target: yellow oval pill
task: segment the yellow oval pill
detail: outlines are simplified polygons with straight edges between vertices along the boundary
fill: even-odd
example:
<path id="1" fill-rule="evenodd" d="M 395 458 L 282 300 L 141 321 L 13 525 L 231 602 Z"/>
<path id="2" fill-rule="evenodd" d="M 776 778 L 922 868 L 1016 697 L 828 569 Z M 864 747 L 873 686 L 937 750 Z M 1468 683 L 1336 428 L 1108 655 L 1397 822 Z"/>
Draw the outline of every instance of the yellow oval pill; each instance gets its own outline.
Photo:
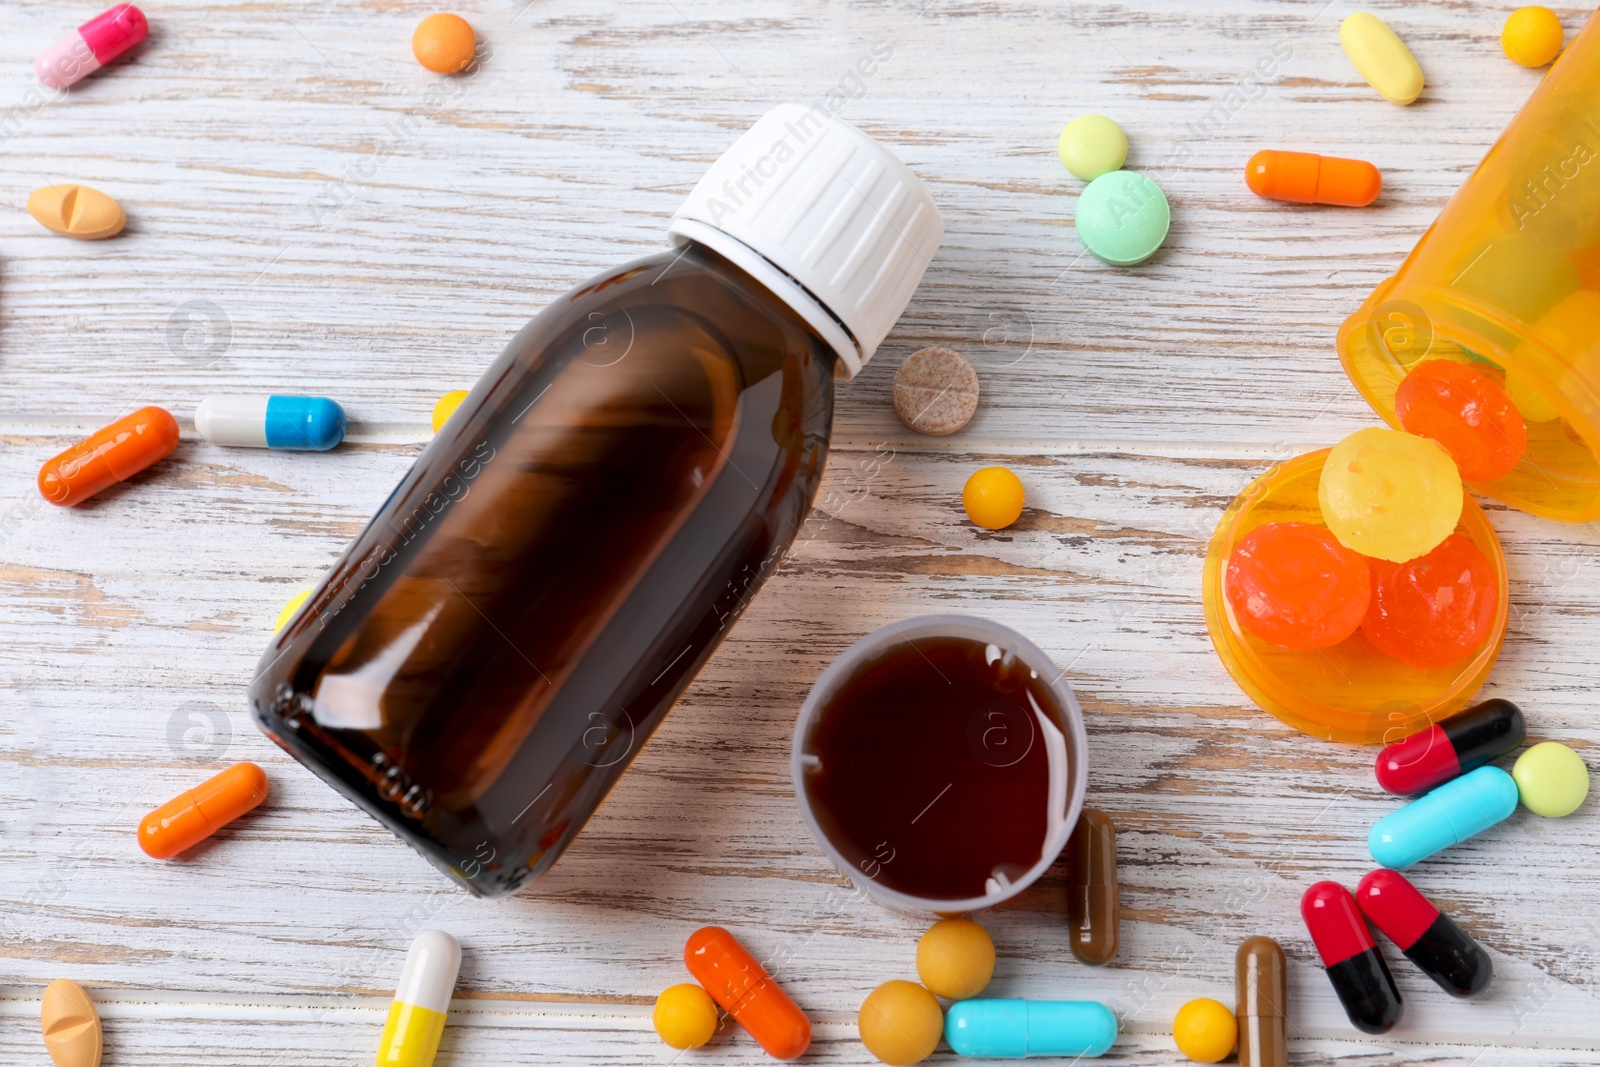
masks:
<path id="1" fill-rule="evenodd" d="M 1424 86 L 1423 73 L 1415 58 L 1404 43 L 1384 21 L 1369 12 L 1355 12 L 1345 19 L 1340 28 L 1340 43 L 1360 74 L 1384 98 L 1395 104 L 1408 105 L 1418 97 Z"/>
<path id="2" fill-rule="evenodd" d="M 87 186 L 68 184 L 42 187 L 30 194 L 27 204 L 28 211 L 36 220 L 54 232 L 80 239 L 93 240 L 108 238 L 121 232 L 126 222 L 125 214 L 119 204 L 109 196 Z"/>
<path id="3" fill-rule="evenodd" d="M 54 1063 L 60 1067 L 98 1067 L 102 1057 L 102 1024 L 92 1002 L 81 987 L 68 979 L 56 979 L 47 986 L 41 1003 L 41 1028 L 46 1049 Z"/>

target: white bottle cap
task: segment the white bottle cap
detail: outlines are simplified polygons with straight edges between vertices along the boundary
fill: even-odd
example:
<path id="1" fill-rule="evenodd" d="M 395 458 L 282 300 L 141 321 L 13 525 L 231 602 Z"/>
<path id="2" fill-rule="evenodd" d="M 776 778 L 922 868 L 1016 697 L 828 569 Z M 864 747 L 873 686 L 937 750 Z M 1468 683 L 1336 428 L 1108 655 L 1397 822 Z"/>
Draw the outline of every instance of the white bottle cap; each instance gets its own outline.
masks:
<path id="1" fill-rule="evenodd" d="M 782 296 L 839 350 L 841 377 L 853 377 L 870 358 L 905 309 L 941 241 L 944 225 L 932 198 L 920 179 L 884 146 L 851 125 L 816 108 L 784 103 L 766 114 L 713 164 L 671 221 L 670 232 L 675 241 L 693 240 L 724 255 Z"/>

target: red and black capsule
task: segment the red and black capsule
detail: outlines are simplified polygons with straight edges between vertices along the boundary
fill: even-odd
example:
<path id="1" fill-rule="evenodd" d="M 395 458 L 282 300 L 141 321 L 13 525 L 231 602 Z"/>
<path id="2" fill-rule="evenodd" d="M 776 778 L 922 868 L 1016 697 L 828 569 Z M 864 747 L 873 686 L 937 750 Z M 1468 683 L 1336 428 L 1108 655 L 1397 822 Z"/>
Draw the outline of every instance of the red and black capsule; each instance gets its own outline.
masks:
<path id="1" fill-rule="evenodd" d="M 1521 745 L 1526 733 L 1525 719 L 1519 708 L 1509 701 L 1497 698 L 1480 703 L 1442 722 L 1387 746 L 1379 753 L 1376 764 L 1376 777 L 1381 787 L 1392 794 L 1407 796 L 1420 794 L 1483 765 Z"/>
<path id="2" fill-rule="evenodd" d="M 1324 880 L 1309 887 L 1301 899 L 1302 916 L 1324 964 L 1328 976 L 1352 1024 L 1368 1034 L 1384 1034 L 1398 1022 L 1402 1013 L 1402 1001 L 1390 972 L 1353 897 L 1341 884 Z"/>
<path id="3" fill-rule="evenodd" d="M 1418 891 L 1400 872 L 1381 868 L 1367 874 L 1358 885 L 1357 902 L 1365 917 L 1396 944 L 1406 956 L 1443 989 L 1455 997 L 1471 997 L 1488 987 L 1493 976 L 1492 962 L 1485 949 Z"/>

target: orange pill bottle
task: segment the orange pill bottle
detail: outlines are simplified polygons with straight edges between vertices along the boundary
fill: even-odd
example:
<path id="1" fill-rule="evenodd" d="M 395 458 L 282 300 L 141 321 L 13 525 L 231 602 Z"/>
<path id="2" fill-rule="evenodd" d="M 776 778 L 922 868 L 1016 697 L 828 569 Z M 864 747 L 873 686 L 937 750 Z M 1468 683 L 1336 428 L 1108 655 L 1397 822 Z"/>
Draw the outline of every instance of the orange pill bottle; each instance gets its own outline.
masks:
<path id="1" fill-rule="evenodd" d="M 1526 427 L 1526 445 L 1508 473 L 1466 487 L 1533 514 L 1568 522 L 1600 520 L 1600 19 L 1592 17 L 1392 277 L 1383 281 L 1337 332 L 1337 348 L 1348 376 L 1382 419 L 1403 430 L 1395 399 L 1402 382 L 1429 362 L 1436 378 L 1440 359 L 1470 367 L 1507 395 Z M 1509 612 L 1505 557 L 1486 515 L 1469 497 L 1456 530 L 1487 557 L 1500 589 L 1491 635 L 1474 652 L 1447 666 L 1421 669 L 1378 653 L 1361 632 L 1332 649 L 1309 654 L 1274 648 L 1242 628 L 1224 597 L 1227 562 L 1238 542 L 1261 523 L 1281 521 L 1322 522 L 1316 494 L 1326 450 L 1278 464 L 1251 483 L 1226 511 L 1212 538 L 1204 568 L 1203 597 L 1207 627 L 1220 659 L 1236 682 L 1260 707 L 1309 734 L 1342 741 L 1381 743 L 1396 740 L 1462 709 L 1486 680 L 1502 647 Z"/>
<path id="2" fill-rule="evenodd" d="M 1506 475 L 1470 488 L 1537 515 L 1572 523 L 1600 519 L 1600 20 L 1592 18 L 1531 94 L 1529 100 L 1392 277 L 1384 281 L 1340 328 L 1336 344 L 1350 379 L 1382 418 L 1398 428 L 1395 391 L 1410 372 L 1425 360 L 1445 359 L 1473 365 L 1505 389 L 1527 423 L 1528 441 L 1524 457 Z"/>

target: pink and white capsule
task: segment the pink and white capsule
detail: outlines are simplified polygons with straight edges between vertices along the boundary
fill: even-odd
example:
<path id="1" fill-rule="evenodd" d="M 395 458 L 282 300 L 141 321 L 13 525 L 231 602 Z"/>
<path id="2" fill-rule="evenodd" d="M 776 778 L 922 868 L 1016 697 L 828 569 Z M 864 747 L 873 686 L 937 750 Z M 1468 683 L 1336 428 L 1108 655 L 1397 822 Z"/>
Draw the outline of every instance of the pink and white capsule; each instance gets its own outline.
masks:
<path id="1" fill-rule="evenodd" d="M 112 7 L 51 46 L 37 57 L 35 67 L 39 81 L 48 88 L 56 90 L 65 89 L 119 57 L 147 38 L 148 24 L 145 15 L 133 4 L 123 3 Z"/>

